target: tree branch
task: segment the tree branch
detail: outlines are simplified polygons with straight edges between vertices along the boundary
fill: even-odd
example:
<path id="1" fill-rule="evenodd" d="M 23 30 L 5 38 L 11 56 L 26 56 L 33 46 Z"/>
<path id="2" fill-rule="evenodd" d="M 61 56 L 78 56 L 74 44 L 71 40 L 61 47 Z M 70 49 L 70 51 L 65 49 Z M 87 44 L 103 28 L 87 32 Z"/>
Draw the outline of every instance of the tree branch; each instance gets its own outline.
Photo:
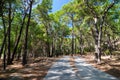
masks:
<path id="1" fill-rule="evenodd" d="M 115 4 L 113 0 L 113 3 L 108 6 L 108 7 L 104 9 L 103 20 L 106 16 L 106 15 L 108 12 L 114 5 Z"/>
<path id="2" fill-rule="evenodd" d="M 86 5 L 90 10 L 92 14 L 96 19 L 97 17 L 97 15 L 94 9 L 92 9 L 94 8 L 90 6 L 88 0 L 85 0 L 85 3 Z"/>

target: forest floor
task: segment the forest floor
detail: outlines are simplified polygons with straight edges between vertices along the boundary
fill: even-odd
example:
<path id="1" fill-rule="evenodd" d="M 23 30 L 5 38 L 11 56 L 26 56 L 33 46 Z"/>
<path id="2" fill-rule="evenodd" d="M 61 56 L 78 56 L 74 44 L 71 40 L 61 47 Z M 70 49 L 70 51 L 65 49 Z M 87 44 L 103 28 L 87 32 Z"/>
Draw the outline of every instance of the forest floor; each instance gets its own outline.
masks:
<path id="1" fill-rule="evenodd" d="M 27 65 L 23 67 L 21 64 L 21 61 L 17 62 L 18 61 L 14 62 L 14 65 L 7 66 L 7 67 L 6 71 L 3 71 L 2 66 L 2 62 L 0 59 L 0 80 L 11 80 L 17 78 L 17 80 L 43 80 L 43 79 L 52 65 L 55 64 L 53 63 L 57 61 L 56 60 L 60 59 L 58 58 L 38 58 L 34 59 L 30 59 Z M 90 64 L 96 68 L 114 76 L 120 79 L 120 58 L 113 56 L 113 58 L 111 59 L 107 56 L 102 56 L 102 61 L 100 65 L 96 64 L 93 59 L 93 56 L 91 55 L 83 55 L 82 57 L 84 58 L 86 62 Z"/>
<path id="2" fill-rule="evenodd" d="M 0 59 L 0 80 L 42 80 L 47 73 L 47 72 L 49 69 L 57 59 L 60 59 L 58 58 L 42 58 L 40 57 L 35 59 L 30 59 L 27 65 L 26 66 L 22 66 L 21 63 L 21 61 L 18 61 L 14 62 L 14 65 L 7 66 L 7 67 L 6 71 L 3 70 L 2 63 Z"/>

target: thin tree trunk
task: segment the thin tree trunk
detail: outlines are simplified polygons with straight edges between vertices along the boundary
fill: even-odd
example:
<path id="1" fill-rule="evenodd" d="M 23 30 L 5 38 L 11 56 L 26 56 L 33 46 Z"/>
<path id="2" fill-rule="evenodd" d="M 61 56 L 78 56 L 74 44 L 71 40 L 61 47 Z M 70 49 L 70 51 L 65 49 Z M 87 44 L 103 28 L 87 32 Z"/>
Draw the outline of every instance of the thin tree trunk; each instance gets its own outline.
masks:
<path id="1" fill-rule="evenodd" d="M 84 43 L 82 34 L 80 32 L 80 36 L 78 40 L 79 40 L 80 48 L 80 55 L 82 56 L 84 49 L 83 51 L 84 48 L 83 47 Z"/>
<path id="2" fill-rule="evenodd" d="M 74 33 L 74 29 L 73 18 L 73 14 L 72 16 L 72 56 L 75 52 L 75 47 L 74 43 L 75 45 L 74 36 L 75 38 Z"/>
<path id="3" fill-rule="evenodd" d="M 60 53 L 59 51 L 60 54 L 58 55 L 62 55 L 63 53 L 63 48 L 62 50 L 63 44 L 63 37 L 61 37 L 60 42 L 60 46 L 59 44 Z"/>
<path id="4" fill-rule="evenodd" d="M 50 57 L 50 44 L 48 39 L 47 42 L 47 57 Z"/>
<path id="5" fill-rule="evenodd" d="M 31 0 L 30 3 L 30 7 L 28 19 L 26 29 L 25 39 L 24 50 L 22 62 L 23 65 L 27 64 L 27 55 L 28 43 L 28 33 L 30 22 L 31 14 L 32 10 L 32 6 L 33 0 Z"/>
<path id="6" fill-rule="evenodd" d="M 55 38 L 53 38 L 52 43 L 52 56 L 56 57 L 55 56 Z"/>
<path id="7" fill-rule="evenodd" d="M 6 47 L 7 47 L 5 43 L 4 55 L 3 62 L 3 69 L 6 70 Z"/>
<path id="8" fill-rule="evenodd" d="M 10 40 L 11 36 L 10 38 L 11 32 L 11 2 L 9 2 L 9 21 L 8 34 L 8 51 L 7 64 L 10 65 L 11 63 L 10 64 L 11 54 L 11 50 L 10 47 L 11 49 L 11 44 Z"/>
<path id="9" fill-rule="evenodd" d="M 21 51 L 20 51 L 17 56 L 17 60 L 20 60 L 21 55 Z"/>
<path id="10" fill-rule="evenodd" d="M 98 37 L 98 58 L 97 63 L 100 63 L 101 61 L 101 43 L 102 33 L 102 29 L 103 21 L 100 26 L 100 29 Z"/>

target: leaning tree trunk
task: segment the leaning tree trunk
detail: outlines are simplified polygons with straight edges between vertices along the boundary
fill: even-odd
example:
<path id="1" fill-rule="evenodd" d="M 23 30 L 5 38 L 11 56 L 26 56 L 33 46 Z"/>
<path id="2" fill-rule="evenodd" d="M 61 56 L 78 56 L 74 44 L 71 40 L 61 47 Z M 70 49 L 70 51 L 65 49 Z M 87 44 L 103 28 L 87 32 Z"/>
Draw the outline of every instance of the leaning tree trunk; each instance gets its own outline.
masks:
<path id="1" fill-rule="evenodd" d="M 31 15 L 32 7 L 33 0 L 31 0 L 30 3 L 30 8 L 28 18 L 26 29 L 25 39 L 24 50 L 22 62 L 23 65 L 27 64 L 27 55 L 28 43 L 28 30 L 29 28 Z"/>

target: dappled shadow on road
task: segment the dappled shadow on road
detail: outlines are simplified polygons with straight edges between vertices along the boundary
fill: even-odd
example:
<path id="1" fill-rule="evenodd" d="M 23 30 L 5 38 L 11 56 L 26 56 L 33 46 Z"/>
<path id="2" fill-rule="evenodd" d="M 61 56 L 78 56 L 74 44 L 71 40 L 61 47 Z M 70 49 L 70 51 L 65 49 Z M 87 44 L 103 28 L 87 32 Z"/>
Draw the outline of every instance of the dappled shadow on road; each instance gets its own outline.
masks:
<path id="1" fill-rule="evenodd" d="M 76 77 L 75 72 L 75 70 L 74 72 L 70 64 L 70 57 L 68 56 L 64 56 L 66 57 L 62 58 L 55 63 L 48 72 L 48 73 L 44 79 L 45 80 L 78 80 L 80 79 Z"/>
<path id="2" fill-rule="evenodd" d="M 90 64 L 94 67 L 109 74 L 116 77 L 120 79 L 120 63 L 119 56 L 112 56 L 112 58 L 111 58 L 108 56 L 102 56 L 102 60 L 101 64 L 98 65 L 94 62 L 93 57 L 95 56 L 91 55 L 86 55 L 82 58 L 84 58 L 86 62 Z"/>
<path id="3" fill-rule="evenodd" d="M 106 73 L 96 69 L 97 68 L 93 68 L 90 64 L 86 64 L 83 59 L 76 57 L 75 58 L 75 64 L 78 69 L 77 74 L 78 77 L 83 80 L 116 80 L 118 79 L 108 74 L 106 74 Z"/>

